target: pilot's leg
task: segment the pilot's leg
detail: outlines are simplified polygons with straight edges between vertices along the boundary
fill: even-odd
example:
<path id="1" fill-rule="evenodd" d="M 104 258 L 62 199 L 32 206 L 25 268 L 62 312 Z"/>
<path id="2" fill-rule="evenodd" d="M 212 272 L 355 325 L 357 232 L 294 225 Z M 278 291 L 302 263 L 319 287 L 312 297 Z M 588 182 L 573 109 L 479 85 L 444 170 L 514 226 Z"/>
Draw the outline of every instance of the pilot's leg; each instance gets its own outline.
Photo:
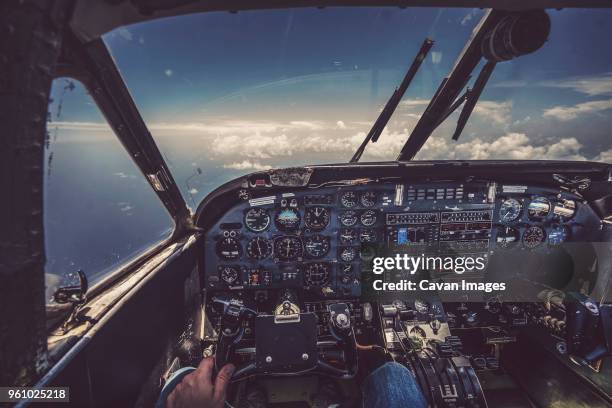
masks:
<path id="1" fill-rule="evenodd" d="M 398 363 L 387 363 L 373 371 L 365 380 L 362 387 L 363 399 L 363 408 L 427 408 L 427 403 L 420 388 L 411 372 L 405 367 Z"/>

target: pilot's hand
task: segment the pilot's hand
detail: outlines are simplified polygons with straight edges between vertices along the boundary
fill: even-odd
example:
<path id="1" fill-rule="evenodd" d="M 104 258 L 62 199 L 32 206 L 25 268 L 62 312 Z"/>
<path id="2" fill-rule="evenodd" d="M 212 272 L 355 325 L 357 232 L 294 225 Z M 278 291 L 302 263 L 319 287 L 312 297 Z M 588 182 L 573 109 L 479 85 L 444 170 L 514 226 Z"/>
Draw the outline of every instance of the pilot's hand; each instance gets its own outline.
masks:
<path id="1" fill-rule="evenodd" d="M 166 408 L 223 408 L 226 397 L 226 393 L 230 380 L 235 368 L 232 364 L 225 365 L 219 372 L 213 383 L 212 375 L 214 364 L 214 360 L 211 356 L 203 359 L 196 370 L 186 375 L 170 394 L 166 403 Z"/>

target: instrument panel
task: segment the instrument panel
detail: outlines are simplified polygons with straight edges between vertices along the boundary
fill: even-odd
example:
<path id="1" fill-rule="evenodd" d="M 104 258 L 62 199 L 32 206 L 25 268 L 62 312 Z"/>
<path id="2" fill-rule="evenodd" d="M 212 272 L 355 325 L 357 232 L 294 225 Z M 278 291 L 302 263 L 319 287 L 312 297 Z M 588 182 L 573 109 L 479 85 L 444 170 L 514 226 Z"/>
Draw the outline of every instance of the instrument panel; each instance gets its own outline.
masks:
<path id="1" fill-rule="evenodd" d="M 287 288 L 304 290 L 315 297 L 336 298 L 357 297 L 361 296 L 361 276 L 375 256 L 387 256 L 394 253 L 444 253 L 481 254 L 486 257 L 495 252 L 513 248 L 528 251 L 545 251 L 573 240 L 588 239 L 588 223 L 576 221 L 580 218 L 592 218 L 589 207 L 569 192 L 537 187 L 506 185 L 490 182 L 442 182 L 423 184 L 395 183 L 372 183 L 365 185 L 299 189 L 243 200 L 226 212 L 205 235 L 204 277 L 207 288 L 215 290 L 260 290 Z"/>

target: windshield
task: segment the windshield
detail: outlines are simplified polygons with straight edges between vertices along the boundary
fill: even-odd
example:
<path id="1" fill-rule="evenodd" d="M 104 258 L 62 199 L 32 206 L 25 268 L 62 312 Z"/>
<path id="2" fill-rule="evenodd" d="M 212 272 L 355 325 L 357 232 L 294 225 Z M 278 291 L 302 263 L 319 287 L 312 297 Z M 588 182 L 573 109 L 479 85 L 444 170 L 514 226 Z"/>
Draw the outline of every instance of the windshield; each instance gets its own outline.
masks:
<path id="1" fill-rule="evenodd" d="M 348 162 L 395 88 L 399 84 L 424 38 L 428 37 L 436 42 L 377 143 L 368 145 L 361 161 L 394 161 L 439 83 L 448 73 L 484 11 L 476 9 L 325 8 L 201 14 L 168 18 L 122 28 L 109 32 L 104 39 L 189 205 L 194 205 L 219 184 L 242 174 L 264 169 L 308 164 Z M 552 30 L 548 41 L 540 51 L 497 66 L 458 142 L 451 140 L 458 111 L 439 127 L 415 159 L 550 159 L 612 161 L 612 142 L 608 134 L 612 124 L 612 54 L 606 52 L 612 28 L 608 23 L 612 10 L 551 10 Z"/>

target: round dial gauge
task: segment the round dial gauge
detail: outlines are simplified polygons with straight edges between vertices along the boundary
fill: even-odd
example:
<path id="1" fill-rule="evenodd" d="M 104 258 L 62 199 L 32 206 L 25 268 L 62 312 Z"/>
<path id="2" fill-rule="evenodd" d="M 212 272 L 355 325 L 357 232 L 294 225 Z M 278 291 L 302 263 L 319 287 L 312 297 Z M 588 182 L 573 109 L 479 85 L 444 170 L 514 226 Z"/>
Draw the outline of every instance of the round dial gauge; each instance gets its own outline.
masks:
<path id="1" fill-rule="evenodd" d="M 341 244 L 350 244 L 354 242 L 357 238 L 357 234 L 355 230 L 349 229 L 342 229 L 340 232 L 339 236 Z"/>
<path id="2" fill-rule="evenodd" d="M 372 210 L 367 210 L 361 214 L 360 219 L 361 223 L 365 226 L 371 226 L 375 224 L 377 219 L 376 211 Z"/>
<path id="3" fill-rule="evenodd" d="M 302 243 L 299 238 L 291 236 L 283 236 L 278 238 L 274 242 L 274 253 L 275 257 L 282 261 L 287 261 L 294 260 L 302 256 Z"/>
<path id="4" fill-rule="evenodd" d="M 230 285 L 237 283 L 238 278 L 239 276 L 239 272 L 237 268 L 230 266 L 226 266 L 221 269 L 220 274 L 221 280 Z"/>
<path id="5" fill-rule="evenodd" d="M 310 228 L 316 230 L 321 230 L 327 227 L 330 221 L 330 213 L 328 209 L 324 207 L 316 206 L 318 207 L 310 207 L 306 209 L 304 219 L 305 217 L 305 225 Z"/>
<path id="6" fill-rule="evenodd" d="M 351 191 L 347 191 L 342 194 L 340 198 L 340 201 L 343 206 L 347 208 L 352 208 L 356 206 L 357 204 L 357 195 L 355 192 Z"/>
<path id="7" fill-rule="evenodd" d="M 522 204 L 517 200 L 513 198 L 509 198 L 504 200 L 501 204 L 500 213 L 500 220 L 503 222 L 511 222 L 516 220 L 520 217 L 522 210 Z"/>
<path id="8" fill-rule="evenodd" d="M 560 217 L 561 219 L 566 220 L 571 218 L 575 215 L 576 209 L 576 202 L 573 200 L 568 200 L 564 199 L 559 202 L 555 203 L 553 210 L 554 214 Z"/>
<path id="9" fill-rule="evenodd" d="M 512 246 L 520 240 L 520 233 L 517 229 L 510 227 L 502 227 L 497 230 L 496 242 L 498 246 L 503 248 L 507 248 Z"/>
<path id="10" fill-rule="evenodd" d="M 241 254 L 242 250 L 241 244 L 236 238 L 232 237 L 224 237 L 216 242 L 216 252 L 218 256 L 226 260 L 233 260 L 239 258 Z"/>
<path id="11" fill-rule="evenodd" d="M 251 258 L 259 260 L 266 258 L 271 255 L 272 251 L 272 246 L 271 242 L 267 239 L 263 237 L 255 237 L 248 242 L 246 248 L 247 255 Z"/>
<path id="12" fill-rule="evenodd" d="M 376 242 L 377 238 L 377 233 L 375 229 L 362 229 L 359 235 L 360 242 L 365 243 L 367 243 Z"/>
<path id="13" fill-rule="evenodd" d="M 356 256 L 356 252 L 355 248 L 351 247 L 347 247 L 342 249 L 341 248 L 339 255 L 342 261 L 346 262 L 350 262 L 354 260 Z"/>
<path id="14" fill-rule="evenodd" d="M 376 253 L 375 249 L 372 246 L 368 245 L 362 245 L 362 246 L 359 253 L 361 260 L 368 262 L 372 260 L 375 257 Z"/>
<path id="15" fill-rule="evenodd" d="M 307 265 L 305 269 L 305 281 L 307 285 L 314 286 L 319 286 L 324 284 L 328 282 L 329 278 L 329 266 L 324 263 L 313 263 Z"/>
<path id="16" fill-rule="evenodd" d="M 304 244 L 304 248 L 307 255 L 312 258 L 320 258 L 324 256 L 329 252 L 330 248 L 330 242 L 329 238 L 322 235 L 317 234 L 312 236 L 305 239 Z"/>
<path id="17" fill-rule="evenodd" d="M 297 209 L 293 208 L 284 208 L 277 212 L 275 219 L 275 223 L 277 227 L 281 230 L 286 231 L 291 231 L 295 230 L 299 227 L 301 219 L 300 213 Z"/>
<path id="18" fill-rule="evenodd" d="M 546 233 L 541 227 L 537 226 L 531 226 L 524 232 L 522 240 L 525 247 L 532 249 L 537 247 L 541 245 L 545 241 L 546 237 Z"/>
<path id="19" fill-rule="evenodd" d="M 352 272 L 353 267 L 352 264 L 349 263 L 345 263 L 340 265 L 341 271 L 344 275 L 350 275 Z"/>
<path id="20" fill-rule="evenodd" d="M 245 213 L 244 222 L 248 229 L 254 232 L 260 232 L 264 231 L 270 226 L 271 218 L 266 209 L 260 208 L 251 208 Z"/>
<path id="21" fill-rule="evenodd" d="M 556 225 L 551 227 L 548 234 L 548 243 L 551 245 L 559 245 L 566 241 L 569 235 L 569 231 L 567 227 L 562 225 Z"/>
<path id="22" fill-rule="evenodd" d="M 352 226 L 356 224 L 358 219 L 357 214 L 355 211 L 350 210 L 348 211 L 344 211 L 340 216 L 340 220 L 341 224 L 348 227 Z"/>
<path id="23" fill-rule="evenodd" d="M 551 207 L 550 201 L 544 197 L 536 197 L 529 203 L 527 211 L 530 219 L 541 219 L 545 217 L 549 214 Z"/>
<path id="24" fill-rule="evenodd" d="M 376 193 L 372 191 L 368 191 L 361 194 L 360 198 L 360 202 L 362 206 L 367 208 L 372 207 L 377 204 L 377 197 Z"/>

